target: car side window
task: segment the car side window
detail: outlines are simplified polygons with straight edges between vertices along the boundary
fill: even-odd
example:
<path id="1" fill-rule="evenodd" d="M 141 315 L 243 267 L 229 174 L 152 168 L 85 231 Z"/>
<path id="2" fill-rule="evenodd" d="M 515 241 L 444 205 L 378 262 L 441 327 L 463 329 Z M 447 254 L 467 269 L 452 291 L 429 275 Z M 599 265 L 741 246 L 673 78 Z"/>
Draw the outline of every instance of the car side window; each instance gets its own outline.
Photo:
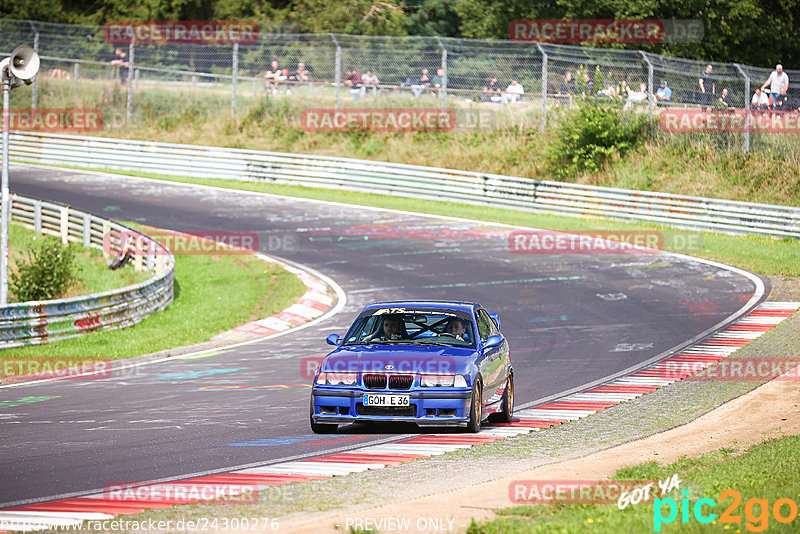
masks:
<path id="1" fill-rule="evenodd" d="M 491 335 L 491 326 L 493 326 L 493 323 L 487 313 L 483 310 L 478 310 L 477 319 L 477 323 L 479 335 L 482 341 L 486 339 Z"/>

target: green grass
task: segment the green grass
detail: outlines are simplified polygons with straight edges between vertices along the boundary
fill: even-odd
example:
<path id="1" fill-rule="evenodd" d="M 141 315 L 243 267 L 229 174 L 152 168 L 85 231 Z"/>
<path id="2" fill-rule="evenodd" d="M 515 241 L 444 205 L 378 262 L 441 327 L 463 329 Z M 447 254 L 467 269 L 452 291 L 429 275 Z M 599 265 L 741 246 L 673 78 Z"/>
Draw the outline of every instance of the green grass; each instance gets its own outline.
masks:
<path id="1" fill-rule="evenodd" d="M 758 531 L 764 526 L 768 532 L 797 532 L 800 527 L 800 518 L 788 524 L 780 524 L 771 513 L 777 499 L 788 498 L 800 506 L 800 494 L 797 482 L 797 467 L 793 461 L 800 446 L 800 436 L 788 436 L 756 444 L 737 456 L 733 449 L 724 449 L 695 458 L 686 457 L 667 465 L 650 462 L 619 470 L 613 478 L 617 480 L 664 480 L 677 473 L 681 481 L 680 488 L 662 496 L 656 492 L 658 498 L 673 498 L 680 509 L 683 490 L 688 490 L 688 501 L 691 508 L 687 524 L 682 522 L 680 510 L 672 523 L 661 525 L 661 532 L 686 532 L 693 533 L 716 532 L 750 532 L 746 524 Z M 654 528 L 654 502 L 650 500 L 619 510 L 617 504 L 547 504 L 525 505 L 498 510 L 499 518 L 479 524 L 473 521 L 468 530 L 468 534 L 517 534 L 653 532 Z M 720 523 L 721 515 L 734 502 L 732 497 L 720 500 L 720 494 L 727 489 L 738 491 L 742 499 L 737 508 L 731 510 L 733 516 L 740 515 L 741 523 Z M 717 517 L 713 524 L 703 525 L 694 518 L 692 511 L 696 502 L 702 498 L 711 498 L 716 504 L 715 508 L 703 504 L 703 514 L 715 513 Z M 749 503 L 750 499 L 768 499 L 770 514 L 766 518 L 760 513 L 761 508 L 753 503 Z M 663 503 L 660 508 L 666 518 L 669 514 L 669 506 Z M 782 505 L 782 515 L 789 515 L 789 505 Z"/>
<path id="2" fill-rule="evenodd" d="M 718 261 L 763 274 L 777 274 L 787 276 L 800 276 L 800 248 L 796 240 L 753 236 L 749 237 L 735 236 L 713 233 L 678 230 L 659 225 L 602 219 L 573 218 L 534 214 L 506 209 L 493 208 L 345 191 L 236 181 L 168 176 L 148 173 L 108 170 L 117 174 L 152 178 L 183 183 L 206 185 L 295 197 L 315 199 L 401 210 L 516 225 L 535 228 L 568 231 L 607 230 L 658 230 L 663 232 L 665 249 L 694 256 Z M 690 238 L 702 246 L 686 248 L 680 244 Z M 96 170 L 76 167 L 62 166 L 69 168 Z"/>
<path id="3" fill-rule="evenodd" d="M 0 357 L 23 357 L 56 359 L 66 356 L 78 356 L 93 360 L 119 359 L 205 341 L 217 334 L 249 321 L 269 316 L 287 307 L 304 293 L 306 287 L 294 275 L 277 266 L 248 255 L 180 255 L 176 257 L 174 293 L 176 298 L 166 309 L 152 315 L 133 327 L 112 331 L 98 332 L 75 338 L 56 341 L 50 344 L 12 349 L 1 352 Z"/>
<path id="4" fill-rule="evenodd" d="M 112 271 L 107 267 L 100 250 L 92 248 L 84 248 L 79 244 L 71 242 L 70 247 L 76 250 L 75 263 L 77 270 L 77 280 L 62 297 L 69 297 L 106 291 L 137 283 L 145 280 L 152 275 L 145 272 L 137 272 L 131 268 Z M 15 272 L 17 263 L 20 259 L 28 257 L 27 252 L 38 245 L 43 239 L 58 239 L 53 236 L 36 235 L 34 231 L 18 223 L 12 222 L 9 229 L 9 272 Z M 9 286 L 9 302 L 18 302 L 17 298 Z"/>

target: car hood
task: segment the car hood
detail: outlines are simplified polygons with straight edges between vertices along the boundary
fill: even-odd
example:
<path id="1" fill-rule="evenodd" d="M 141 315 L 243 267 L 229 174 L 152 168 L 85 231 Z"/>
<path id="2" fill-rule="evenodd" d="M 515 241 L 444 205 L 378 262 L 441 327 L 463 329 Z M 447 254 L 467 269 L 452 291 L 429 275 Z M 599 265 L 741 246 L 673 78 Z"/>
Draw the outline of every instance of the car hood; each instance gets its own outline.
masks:
<path id="1" fill-rule="evenodd" d="M 455 347 L 408 345 L 360 345 L 340 347 L 327 356 L 322 363 L 321 372 L 382 372 L 428 374 L 462 374 L 477 354 L 476 350 L 471 348 Z"/>

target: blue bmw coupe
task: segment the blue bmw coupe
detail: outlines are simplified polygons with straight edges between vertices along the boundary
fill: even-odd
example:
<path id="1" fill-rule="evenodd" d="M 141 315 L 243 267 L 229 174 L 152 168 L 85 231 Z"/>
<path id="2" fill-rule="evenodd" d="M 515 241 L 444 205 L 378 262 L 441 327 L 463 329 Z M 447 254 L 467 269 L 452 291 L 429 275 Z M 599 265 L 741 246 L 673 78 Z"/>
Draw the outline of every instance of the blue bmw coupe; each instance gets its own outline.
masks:
<path id="1" fill-rule="evenodd" d="M 310 407 L 310 424 L 315 433 L 334 433 L 340 424 L 359 422 L 412 422 L 422 426 L 461 426 L 472 432 L 479 431 L 483 420 L 488 417 L 501 422 L 511 422 L 514 408 L 514 381 L 508 343 L 499 330 L 500 322 L 496 314 L 489 313 L 477 303 L 426 301 L 376 302 L 363 309 L 343 337 L 332 333 L 325 341 L 337 347 L 324 358 L 314 378 Z"/>

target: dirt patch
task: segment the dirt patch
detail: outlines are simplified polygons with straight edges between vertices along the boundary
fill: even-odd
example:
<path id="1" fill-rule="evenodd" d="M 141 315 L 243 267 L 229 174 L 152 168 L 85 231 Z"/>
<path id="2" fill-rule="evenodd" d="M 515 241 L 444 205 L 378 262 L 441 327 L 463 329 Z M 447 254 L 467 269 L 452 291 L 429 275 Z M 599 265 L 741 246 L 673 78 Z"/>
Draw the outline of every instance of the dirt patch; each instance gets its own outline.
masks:
<path id="1" fill-rule="evenodd" d="M 578 479 L 591 480 L 607 478 L 621 468 L 651 461 L 667 464 L 686 456 L 696 456 L 723 448 L 742 449 L 770 438 L 800 434 L 800 418 L 795 417 L 800 407 L 800 392 L 796 380 L 772 381 L 705 414 L 689 423 L 664 432 L 582 457 L 539 467 L 506 477 L 449 491 L 371 508 L 360 506 L 352 510 L 313 514 L 293 523 L 281 523 L 281 532 L 295 533 L 347 532 L 351 526 L 376 527 L 382 532 L 398 531 L 405 519 L 409 528 L 403 528 L 401 532 L 463 532 L 473 519 L 480 521 L 495 518 L 493 510 L 513 506 L 508 496 L 509 485 L 515 480 L 559 480 Z M 800 279 L 771 275 L 772 289 L 769 301 L 800 301 Z"/>

